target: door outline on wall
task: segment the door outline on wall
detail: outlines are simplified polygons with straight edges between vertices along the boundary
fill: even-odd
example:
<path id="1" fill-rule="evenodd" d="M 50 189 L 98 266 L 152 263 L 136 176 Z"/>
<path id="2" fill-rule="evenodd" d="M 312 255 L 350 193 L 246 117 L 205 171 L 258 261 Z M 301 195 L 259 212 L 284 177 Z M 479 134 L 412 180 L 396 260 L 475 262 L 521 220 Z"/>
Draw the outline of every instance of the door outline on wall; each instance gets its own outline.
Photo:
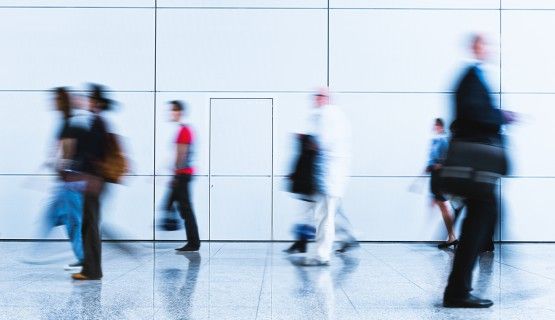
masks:
<path id="1" fill-rule="evenodd" d="M 270 178 L 270 190 L 271 194 L 270 201 L 270 241 L 274 241 L 274 172 L 274 98 L 270 97 L 218 97 L 216 98 L 210 98 L 209 107 L 208 141 L 209 144 L 208 157 L 208 225 L 209 223 L 208 238 L 210 242 L 212 239 L 212 225 L 211 221 L 212 213 L 212 176 L 227 176 L 225 175 L 214 175 L 212 172 L 212 150 L 213 146 L 212 141 L 212 111 L 213 101 L 218 100 L 269 100 L 271 104 L 271 148 Z M 269 177 L 266 175 L 252 175 L 255 177 Z"/>

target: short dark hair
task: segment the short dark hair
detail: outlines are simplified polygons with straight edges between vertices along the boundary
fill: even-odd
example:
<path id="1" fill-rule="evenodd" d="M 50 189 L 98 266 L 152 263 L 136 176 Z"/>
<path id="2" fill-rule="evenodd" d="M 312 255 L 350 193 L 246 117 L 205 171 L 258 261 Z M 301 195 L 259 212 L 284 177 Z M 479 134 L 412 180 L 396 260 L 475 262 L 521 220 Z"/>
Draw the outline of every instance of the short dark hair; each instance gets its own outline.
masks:
<path id="1" fill-rule="evenodd" d="M 435 121 L 435 125 L 444 128 L 444 121 L 440 118 L 436 118 Z"/>
<path id="2" fill-rule="evenodd" d="M 58 111 L 62 112 L 65 118 L 69 118 L 71 115 L 71 105 L 70 96 L 67 88 L 65 87 L 57 87 L 53 89 L 52 90 L 57 100 L 57 105 Z"/>
<path id="3" fill-rule="evenodd" d="M 175 111 L 185 111 L 185 103 L 181 101 L 177 100 L 173 100 L 168 103 L 171 105 L 172 105 L 172 110 Z"/>

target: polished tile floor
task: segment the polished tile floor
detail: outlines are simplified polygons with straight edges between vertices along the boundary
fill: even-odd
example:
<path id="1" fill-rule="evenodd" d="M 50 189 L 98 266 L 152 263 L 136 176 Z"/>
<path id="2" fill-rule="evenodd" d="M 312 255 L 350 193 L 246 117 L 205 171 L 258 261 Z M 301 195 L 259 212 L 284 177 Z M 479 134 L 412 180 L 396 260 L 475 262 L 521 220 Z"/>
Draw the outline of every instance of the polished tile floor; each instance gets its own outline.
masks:
<path id="1" fill-rule="evenodd" d="M 364 243 L 358 251 L 334 257 L 331 267 L 297 267 L 294 260 L 281 253 L 287 243 L 204 243 L 198 254 L 176 254 L 173 249 L 180 243 L 135 242 L 131 243 L 105 243 L 103 255 L 104 277 L 102 281 L 80 282 L 71 281 L 68 273 L 63 271 L 63 263 L 72 262 L 68 242 L 33 243 L 25 242 L 0 242 L 0 319 L 404 319 L 555 319 L 555 244 L 504 244 L 496 246 L 496 253 L 482 256 L 475 270 L 475 293 L 494 300 L 494 307 L 484 310 L 456 310 L 441 308 L 441 298 L 453 255 L 453 251 L 440 251 L 431 244 L 391 244 Z"/>

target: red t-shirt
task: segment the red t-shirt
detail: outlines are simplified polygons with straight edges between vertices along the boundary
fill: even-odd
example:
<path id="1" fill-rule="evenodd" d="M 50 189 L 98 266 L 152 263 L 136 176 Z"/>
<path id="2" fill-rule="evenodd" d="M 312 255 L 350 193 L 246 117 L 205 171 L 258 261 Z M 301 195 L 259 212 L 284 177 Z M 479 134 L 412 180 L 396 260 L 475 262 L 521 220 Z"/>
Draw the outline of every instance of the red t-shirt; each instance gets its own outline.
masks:
<path id="1" fill-rule="evenodd" d="M 184 144 L 188 145 L 187 151 L 184 161 L 178 167 L 175 172 L 177 174 L 188 174 L 190 175 L 194 173 L 194 168 L 192 165 L 193 143 L 193 134 L 192 129 L 185 125 L 182 124 L 176 139 L 176 144 Z"/>

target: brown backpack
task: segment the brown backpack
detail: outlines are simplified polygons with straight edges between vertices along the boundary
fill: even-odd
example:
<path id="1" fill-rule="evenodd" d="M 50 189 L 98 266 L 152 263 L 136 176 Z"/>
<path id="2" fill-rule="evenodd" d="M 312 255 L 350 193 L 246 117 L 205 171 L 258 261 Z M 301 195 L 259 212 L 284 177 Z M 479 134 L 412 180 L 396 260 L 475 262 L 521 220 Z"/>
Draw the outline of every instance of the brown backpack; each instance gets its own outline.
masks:
<path id="1" fill-rule="evenodd" d="M 106 133 L 106 152 L 104 160 L 99 163 L 99 170 L 102 176 L 106 182 L 115 183 L 120 183 L 122 178 L 125 174 L 129 172 L 128 161 L 123 151 L 119 137 L 119 136 L 113 133 Z"/>

